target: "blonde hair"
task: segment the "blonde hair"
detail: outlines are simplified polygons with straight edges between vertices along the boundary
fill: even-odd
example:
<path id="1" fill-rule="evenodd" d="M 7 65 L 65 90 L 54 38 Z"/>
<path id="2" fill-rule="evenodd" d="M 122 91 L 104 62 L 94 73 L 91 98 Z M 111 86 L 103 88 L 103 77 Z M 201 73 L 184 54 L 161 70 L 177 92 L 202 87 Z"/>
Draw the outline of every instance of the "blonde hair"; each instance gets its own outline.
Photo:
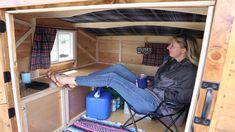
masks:
<path id="1" fill-rule="evenodd" d="M 196 39 L 192 36 L 188 35 L 184 35 L 180 36 L 177 36 L 173 37 L 177 42 L 178 43 L 179 43 L 181 47 L 186 49 L 187 53 L 186 58 L 189 59 L 190 62 L 197 66 L 199 61 L 200 52 L 200 48 L 198 44 Z"/>

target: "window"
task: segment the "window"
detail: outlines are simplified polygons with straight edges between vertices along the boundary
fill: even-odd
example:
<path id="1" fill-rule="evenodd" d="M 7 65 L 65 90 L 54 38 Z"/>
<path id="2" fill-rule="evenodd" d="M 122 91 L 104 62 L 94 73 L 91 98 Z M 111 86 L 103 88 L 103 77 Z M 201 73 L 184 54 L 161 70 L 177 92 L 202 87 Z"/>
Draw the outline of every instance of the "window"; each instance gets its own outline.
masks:
<path id="1" fill-rule="evenodd" d="M 73 31 L 64 31 L 61 30 L 57 31 L 56 37 L 51 53 L 51 63 L 57 63 L 65 61 L 73 60 L 75 59 L 74 55 L 75 39 L 75 32 Z"/>

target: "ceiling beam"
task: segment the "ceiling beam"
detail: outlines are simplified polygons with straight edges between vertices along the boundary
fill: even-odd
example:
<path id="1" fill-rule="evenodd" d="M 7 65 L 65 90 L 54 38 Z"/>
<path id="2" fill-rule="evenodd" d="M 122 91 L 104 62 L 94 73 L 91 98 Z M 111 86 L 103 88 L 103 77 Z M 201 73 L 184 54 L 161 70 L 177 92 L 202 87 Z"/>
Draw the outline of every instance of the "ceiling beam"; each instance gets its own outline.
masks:
<path id="1" fill-rule="evenodd" d="M 206 7 L 200 7 L 196 8 L 151 8 L 149 9 L 154 9 L 168 11 L 180 12 L 185 13 L 189 13 L 201 15 L 207 15 L 208 8 Z"/>
<path id="2" fill-rule="evenodd" d="M 7 11 L 5 12 L 11 14 L 28 13 L 38 13 L 36 12 L 46 13 L 58 11 L 59 12 L 83 10 L 96 9 L 119 9 L 138 8 L 177 8 L 181 7 L 185 8 L 186 7 L 190 8 L 205 7 L 211 6 L 215 5 L 215 1 L 178 1 L 176 2 L 163 2 L 145 3 L 138 3 L 120 4 L 107 4 L 99 5 L 81 6 L 62 7 L 52 8 L 45 8 L 35 9 L 15 10 Z"/>
<path id="3" fill-rule="evenodd" d="M 131 26 L 162 26 L 173 27 L 182 28 L 198 30 L 203 31 L 205 26 L 205 23 L 203 22 L 167 22 L 163 21 L 157 22 L 153 22 L 147 21 L 149 22 L 144 21 L 146 22 L 103 22 L 83 23 L 79 23 L 73 24 L 74 27 L 87 28 L 97 28 L 101 29 L 110 28 L 124 27 Z"/>
<path id="4" fill-rule="evenodd" d="M 19 15 L 27 17 L 32 18 L 54 18 L 69 17 L 91 13 L 101 11 L 111 10 L 109 9 L 89 9 L 87 10 L 80 10 L 72 11 L 56 12 L 58 11 L 50 12 L 32 13 L 22 14 Z M 197 8 L 140 8 L 143 9 L 151 9 L 156 10 L 173 11 L 178 12 L 189 13 L 203 15 L 207 15 L 207 7 L 199 7 Z"/>

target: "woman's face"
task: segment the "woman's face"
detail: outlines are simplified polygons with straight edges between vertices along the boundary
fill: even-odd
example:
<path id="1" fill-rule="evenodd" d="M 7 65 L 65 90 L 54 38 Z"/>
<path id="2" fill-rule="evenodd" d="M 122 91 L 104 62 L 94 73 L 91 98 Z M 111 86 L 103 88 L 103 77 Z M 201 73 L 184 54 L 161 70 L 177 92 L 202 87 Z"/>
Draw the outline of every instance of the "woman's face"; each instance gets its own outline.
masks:
<path id="1" fill-rule="evenodd" d="M 184 58 L 185 56 L 186 49 L 185 48 L 181 48 L 180 44 L 178 43 L 177 42 L 175 39 L 173 39 L 167 48 L 169 51 L 169 55 L 177 60 L 180 59 Z"/>

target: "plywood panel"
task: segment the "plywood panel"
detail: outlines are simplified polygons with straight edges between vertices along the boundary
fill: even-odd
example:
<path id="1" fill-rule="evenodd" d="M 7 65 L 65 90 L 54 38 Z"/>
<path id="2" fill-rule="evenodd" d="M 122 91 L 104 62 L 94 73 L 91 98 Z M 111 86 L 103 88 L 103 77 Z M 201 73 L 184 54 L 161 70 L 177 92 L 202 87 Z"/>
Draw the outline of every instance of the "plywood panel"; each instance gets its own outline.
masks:
<path id="1" fill-rule="evenodd" d="M 69 117 L 70 121 L 72 119 L 86 110 L 86 95 L 87 95 L 90 90 L 91 92 L 91 88 L 87 87 L 76 87 L 78 88 L 71 90 L 73 91 L 69 91 Z"/>
<path id="2" fill-rule="evenodd" d="M 154 39 L 153 36 L 109 36 L 105 37 L 98 37 L 98 43 L 99 49 L 98 47 L 99 55 L 99 61 L 109 63 L 120 62 L 134 64 L 142 64 L 143 54 L 137 54 L 137 47 L 144 47 L 145 42 L 166 43 L 168 43 L 170 39 L 170 37 L 168 36 L 162 36 L 162 38 L 158 36 L 154 36 L 159 39 Z"/>
<path id="3" fill-rule="evenodd" d="M 100 40 L 98 41 L 99 45 L 98 43 L 98 48 L 99 52 L 115 53 L 119 53 L 119 41 L 115 40 L 111 40 L 105 39 L 104 40 Z"/>
<path id="4" fill-rule="evenodd" d="M 95 37 L 89 34 L 84 33 L 80 31 L 76 34 L 78 34 L 77 37 L 77 41 L 79 45 L 80 43 L 80 47 L 81 46 L 89 53 L 94 57 L 95 57 L 96 49 L 96 43 L 97 41 Z"/>
<path id="5" fill-rule="evenodd" d="M 235 7 L 234 9 L 235 3 L 235 1 L 231 0 L 225 1 L 221 0 L 217 0 L 214 17 L 212 27 L 211 33 L 209 41 L 209 47 L 203 76 L 203 80 L 208 81 L 216 82 L 220 82 L 221 80 L 223 70 L 227 52 L 229 50 L 228 47 L 229 39 L 231 38 L 230 34 L 233 21 L 234 17 Z M 200 92 L 199 99 L 197 105 L 195 116 L 200 116 L 204 102 L 205 90 L 201 89 Z M 209 119 L 211 119 L 214 110 L 214 105 L 217 99 L 217 92 L 213 92 L 214 97 L 213 98 L 213 102 L 209 116 Z M 209 127 L 200 125 L 194 125 L 195 131 L 208 131 Z M 211 127 L 215 127 L 213 122 Z M 215 116 L 218 117 L 219 115 Z"/>
<path id="6" fill-rule="evenodd" d="M 58 128 L 62 125 L 61 112 L 61 99 L 60 92 L 56 92 L 47 96 L 33 101 L 25 104 L 26 108 L 26 113 L 28 124 L 28 130 L 31 132 L 50 132 Z"/>
<path id="7" fill-rule="evenodd" d="M 99 62 L 112 63 L 117 63 L 119 60 L 119 54 L 117 53 L 111 53 L 103 52 L 99 52 Z"/>
<path id="8" fill-rule="evenodd" d="M 154 76 L 156 72 L 158 69 L 158 67 L 152 66 L 140 65 L 134 64 L 122 63 L 120 63 L 124 65 L 133 72 L 137 75 L 144 74 L 151 76 Z"/>
<path id="9" fill-rule="evenodd" d="M 126 55 L 122 54 L 122 61 L 120 61 L 124 63 L 137 64 L 142 64 L 143 56 L 142 54 L 124 54 Z"/>
<path id="10" fill-rule="evenodd" d="M 18 24 L 15 23 L 16 27 L 15 32 L 15 36 L 17 42 L 24 34 L 30 30 L 30 27 L 24 25 Z"/>
<path id="11" fill-rule="evenodd" d="M 16 55 L 17 59 L 18 67 L 19 72 L 28 71 L 30 71 L 30 60 L 31 56 L 32 40 L 32 35 L 30 35 L 18 46 L 20 47 L 17 47 L 16 51 Z M 28 33 L 28 29 L 29 31 L 31 27 L 28 25 L 21 24 L 16 22 L 14 22 L 15 26 L 15 35 L 16 43 L 27 31 Z M 28 20 L 29 21 L 32 19 Z"/>
<path id="12" fill-rule="evenodd" d="M 78 32 L 77 33 L 77 66 L 85 65 L 91 63 L 95 62 L 94 58 L 96 58 L 96 47 L 97 41 L 95 37 L 80 31 Z"/>
<path id="13" fill-rule="evenodd" d="M 17 58 L 18 62 L 23 60 L 23 59 L 27 57 L 31 57 L 32 42 L 32 38 L 30 37 L 32 37 L 30 34 L 29 36 L 24 42 L 20 44 L 16 51 L 17 51 Z"/>
<path id="14" fill-rule="evenodd" d="M 2 132 L 11 132 L 12 130 L 11 126 L 12 128 L 12 126 L 9 119 L 8 114 L 8 108 L 9 108 L 8 104 L 0 104 L 0 117 L 1 115 L 0 122 L 0 128 Z"/>
<path id="15" fill-rule="evenodd" d="M 122 43 L 122 53 L 121 51 L 122 55 L 128 54 L 132 54 L 136 55 L 137 53 L 137 49 L 136 51 L 137 47 L 144 47 L 144 42 L 142 41 L 143 42 L 139 41 L 141 42 L 133 40 L 131 41 L 121 41 Z"/>
<path id="16" fill-rule="evenodd" d="M 85 53 L 85 52 L 78 48 L 77 53 L 77 66 L 79 66 L 89 64 L 94 62 L 94 60 Z"/>

